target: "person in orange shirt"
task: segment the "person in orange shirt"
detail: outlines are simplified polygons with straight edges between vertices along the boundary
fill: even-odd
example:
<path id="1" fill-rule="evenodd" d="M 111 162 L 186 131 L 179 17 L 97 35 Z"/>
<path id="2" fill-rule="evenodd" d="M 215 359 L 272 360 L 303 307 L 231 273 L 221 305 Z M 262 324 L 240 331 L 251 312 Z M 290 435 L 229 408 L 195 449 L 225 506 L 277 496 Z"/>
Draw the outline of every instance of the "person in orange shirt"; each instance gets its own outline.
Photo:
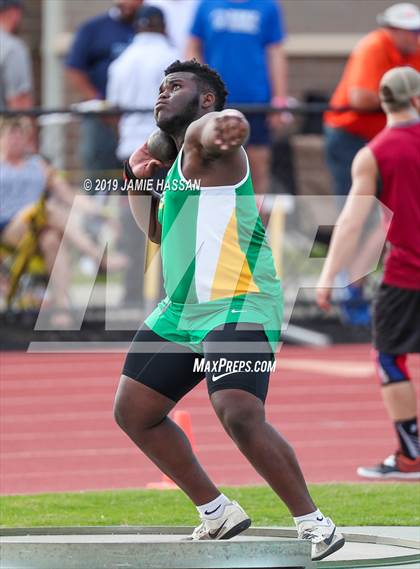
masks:
<path id="1" fill-rule="evenodd" d="M 356 154 L 364 146 L 385 127 L 386 118 L 380 107 L 379 90 L 380 81 L 385 72 L 395 67 L 410 66 L 420 72 L 420 10 L 416 5 L 408 3 L 398 3 L 390 7 L 377 17 L 380 28 L 371 32 L 358 43 L 351 54 L 339 83 L 331 98 L 330 105 L 334 108 L 348 108 L 346 112 L 327 111 L 324 116 L 325 146 L 327 164 L 332 176 L 334 193 L 338 196 L 347 196 L 351 186 L 351 165 Z M 368 325 L 370 321 L 369 307 L 363 296 L 361 287 L 359 283 L 347 286 L 347 299 L 341 303 L 341 313 L 344 321 L 353 325 Z"/>
<path id="2" fill-rule="evenodd" d="M 330 101 L 330 106 L 338 108 L 348 107 L 352 109 L 345 112 L 331 111 L 326 112 L 324 118 L 326 141 L 327 162 L 334 180 L 334 192 L 338 195 L 347 195 L 351 186 L 351 164 L 356 153 L 385 127 L 386 121 L 385 115 L 381 110 L 379 96 L 379 87 L 380 81 L 385 72 L 395 67 L 410 66 L 420 71 L 420 9 L 413 4 L 401 3 L 392 6 L 377 18 L 381 27 L 365 36 L 356 46 L 347 63 L 342 77 Z"/>

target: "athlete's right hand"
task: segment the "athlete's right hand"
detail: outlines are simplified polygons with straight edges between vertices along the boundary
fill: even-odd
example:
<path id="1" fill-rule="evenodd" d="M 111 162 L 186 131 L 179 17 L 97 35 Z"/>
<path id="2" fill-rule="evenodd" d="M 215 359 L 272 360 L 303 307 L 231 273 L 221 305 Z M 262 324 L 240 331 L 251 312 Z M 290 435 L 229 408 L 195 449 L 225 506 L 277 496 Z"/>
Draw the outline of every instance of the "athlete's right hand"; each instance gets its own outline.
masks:
<path id="1" fill-rule="evenodd" d="M 249 126 L 245 117 L 240 113 L 229 110 L 224 114 L 214 119 L 214 145 L 220 152 L 226 152 L 238 147 L 246 141 L 249 133 Z"/>
<path id="2" fill-rule="evenodd" d="M 148 148 L 147 143 L 145 143 L 130 156 L 129 160 L 129 164 L 134 174 L 138 178 L 151 178 L 159 168 L 165 167 L 165 164 L 158 160 L 153 157 Z"/>

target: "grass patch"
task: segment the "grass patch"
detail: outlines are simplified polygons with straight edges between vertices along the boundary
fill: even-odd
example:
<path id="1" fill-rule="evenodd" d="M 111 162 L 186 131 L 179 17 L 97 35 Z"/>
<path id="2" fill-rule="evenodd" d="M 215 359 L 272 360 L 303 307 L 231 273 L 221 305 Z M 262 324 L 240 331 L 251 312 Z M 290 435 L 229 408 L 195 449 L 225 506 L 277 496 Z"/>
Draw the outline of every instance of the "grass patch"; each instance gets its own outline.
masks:
<path id="1" fill-rule="evenodd" d="M 181 491 L 128 490 L 116 491 L 26 495 L 22 496 L 5 496 L 0 498 L 0 523 L 2 527 L 129 525 L 197 525 L 197 514 L 195 508 Z M 417 484 L 394 483 L 390 484 L 373 483 L 369 484 L 330 484 L 310 485 L 311 494 L 319 507 L 326 515 L 332 515 L 337 525 L 400 525 L 415 526 L 420 524 L 420 496 Z M 292 520 L 286 508 L 268 487 L 247 487 L 221 489 L 231 498 L 239 501 L 252 518 L 254 526 L 272 526 L 292 525 Z"/>

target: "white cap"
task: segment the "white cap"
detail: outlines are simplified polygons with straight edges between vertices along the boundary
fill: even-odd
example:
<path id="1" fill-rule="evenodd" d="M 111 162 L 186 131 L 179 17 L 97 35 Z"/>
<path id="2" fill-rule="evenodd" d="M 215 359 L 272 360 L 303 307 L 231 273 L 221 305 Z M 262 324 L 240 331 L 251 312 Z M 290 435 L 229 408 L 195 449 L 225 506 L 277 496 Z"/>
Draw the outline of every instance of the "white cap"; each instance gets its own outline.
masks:
<path id="1" fill-rule="evenodd" d="M 416 5 L 409 3 L 399 3 L 391 6 L 382 13 L 377 16 L 378 25 L 413 31 L 420 30 L 420 10 Z"/>

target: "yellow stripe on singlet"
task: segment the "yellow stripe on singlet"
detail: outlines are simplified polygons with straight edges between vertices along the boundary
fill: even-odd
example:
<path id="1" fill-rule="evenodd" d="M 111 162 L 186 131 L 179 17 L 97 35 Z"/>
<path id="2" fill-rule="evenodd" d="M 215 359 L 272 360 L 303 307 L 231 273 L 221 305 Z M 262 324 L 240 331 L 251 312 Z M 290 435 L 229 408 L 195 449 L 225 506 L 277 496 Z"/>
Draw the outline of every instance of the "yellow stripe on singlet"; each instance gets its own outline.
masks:
<path id="1" fill-rule="evenodd" d="M 230 296 L 236 296 L 251 292 L 260 292 L 260 290 L 253 280 L 252 274 L 246 257 L 239 244 L 236 214 L 234 210 L 227 226 L 224 234 L 219 257 L 212 285 L 211 296 L 211 301 Z"/>

